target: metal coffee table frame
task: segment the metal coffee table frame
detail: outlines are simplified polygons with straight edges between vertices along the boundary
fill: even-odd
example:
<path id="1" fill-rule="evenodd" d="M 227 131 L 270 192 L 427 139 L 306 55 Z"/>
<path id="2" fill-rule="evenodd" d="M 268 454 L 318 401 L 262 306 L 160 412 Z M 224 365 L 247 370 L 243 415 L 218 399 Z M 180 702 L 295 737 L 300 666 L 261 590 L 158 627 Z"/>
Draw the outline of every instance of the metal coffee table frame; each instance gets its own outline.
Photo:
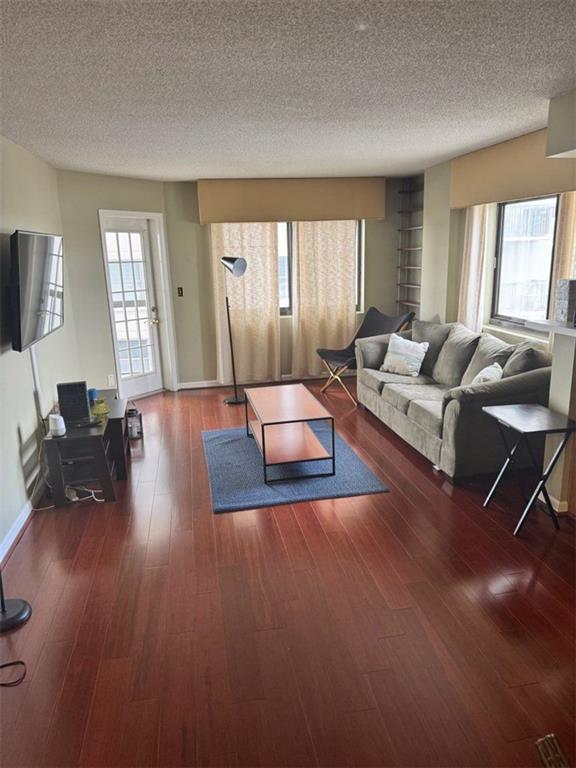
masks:
<path id="1" fill-rule="evenodd" d="M 320 417 L 322 418 L 302 419 L 294 419 L 264 423 L 259 420 L 262 437 L 262 445 L 261 449 L 264 481 L 267 484 L 303 479 L 308 479 L 335 476 L 335 440 L 334 417 Z M 331 426 L 331 454 L 322 457 L 307 459 L 295 459 L 291 461 L 275 462 L 268 462 L 266 459 L 266 442 L 265 431 L 266 427 L 291 424 L 320 422 L 322 421 L 329 421 Z M 289 478 L 268 478 L 268 468 L 275 466 L 282 466 L 300 463 L 310 463 L 319 461 L 331 461 L 332 467 L 331 471 L 322 473 L 308 474 L 297 475 Z M 245 417 L 246 433 L 248 437 L 255 438 L 250 428 L 248 416 L 248 411 L 249 397 L 245 398 Z M 258 441 L 255 443 L 260 447 Z"/>

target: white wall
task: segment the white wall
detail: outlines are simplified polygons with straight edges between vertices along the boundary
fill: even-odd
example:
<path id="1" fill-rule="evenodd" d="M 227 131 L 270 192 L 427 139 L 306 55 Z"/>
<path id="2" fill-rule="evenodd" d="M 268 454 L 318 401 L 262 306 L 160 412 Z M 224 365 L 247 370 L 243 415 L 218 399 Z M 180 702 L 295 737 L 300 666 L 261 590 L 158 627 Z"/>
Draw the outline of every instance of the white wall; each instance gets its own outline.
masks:
<path id="1" fill-rule="evenodd" d="M 6 317 L 7 270 L 9 262 L 9 235 L 16 229 L 63 234 L 59 202 L 56 172 L 51 166 L 12 142 L 0 137 L 1 178 L 0 233 L 3 274 L 2 289 L 2 329 L 0 347 L 0 407 L 3 427 L 0 431 L 0 543 L 4 540 L 11 527 L 26 504 L 36 473 L 39 435 L 29 352 L 12 352 Z M 78 379 L 80 372 L 76 334 L 76 319 L 71 299 L 69 254 L 66 239 L 64 243 L 65 326 L 37 344 L 36 349 L 45 407 L 48 411 L 56 400 L 56 383 L 61 381 Z"/>

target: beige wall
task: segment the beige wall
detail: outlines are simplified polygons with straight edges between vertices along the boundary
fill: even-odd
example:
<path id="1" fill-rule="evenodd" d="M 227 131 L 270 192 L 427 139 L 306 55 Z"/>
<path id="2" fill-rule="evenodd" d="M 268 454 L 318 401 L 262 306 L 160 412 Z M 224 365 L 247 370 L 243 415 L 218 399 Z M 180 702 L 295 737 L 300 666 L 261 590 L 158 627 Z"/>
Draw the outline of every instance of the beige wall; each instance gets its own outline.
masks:
<path id="1" fill-rule="evenodd" d="M 550 157 L 576 157 L 576 88 L 574 90 L 551 99 L 549 104 L 546 154 Z"/>
<path id="2" fill-rule="evenodd" d="M 463 208 L 478 204 L 519 199 L 557 193 L 576 189 L 576 159 L 546 158 L 546 130 L 541 130 L 458 157 L 451 161 L 451 183 L 450 208 Z"/>
<path id="3" fill-rule="evenodd" d="M 420 315 L 422 320 L 442 322 L 448 322 L 456 319 L 461 268 L 464 225 L 464 211 L 450 209 L 451 174 L 451 162 L 446 162 L 427 169 L 424 176 L 423 222 L 424 226 L 422 244 L 421 302 Z"/>
<path id="4" fill-rule="evenodd" d="M 377 176 L 356 178 L 263 179 L 229 179 L 199 180 L 198 188 L 200 219 L 201 223 L 234 222 L 262 222 L 349 219 L 382 219 L 385 214 L 386 180 Z"/>
<path id="5" fill-rule="evenodd" d="M 2 300 L 2 333 L 0 351 L 0 408 L 2 416 L 2 427 L 0 434 L 0 543 L 26 504 L 36 474 L 39 430 L 29 352 L 12 352 L 5 321 L 5 307 L 6 269 L 9 258 L 9 235 L 16 229 L 62 234 L 62 227 L 56 173 L 50 166 L 14 143 L 0 137 L 0 152 L 1 168 L 0 233 L 3 271 Z M 56 401 L 56 382 L 64 380 L 76 380 L 80 374 L 75 328 L 76 318 L 71 298 L 70 257 L 66 240 L 64 245 L 65 311 L 65 323 L 63 327 L 35 345 L 42 390 L 42 396 L 46 413 Z"/>
<path id="6" fill-rule="evenodd" d="M 216 377 L 216 336 L 210 253 L 209 226 L 199 224 L 197 186 L 194 182 L 171 183 L 164 184 L 165 214 L 174 303 L 174 312 L 180 382 L 213 381 Z M 178 286 L 183 288 L 183 297 L 176 296 Z"/>
<path id="7" fill-rule="evenodd" d="M 163 183 L 94 174 L 58 171 L 58 183 L 70 278 L 74 304 L 77 309 L 76 320 L 82 376 L 89 382 L 89 386 L 104 388 L 108 386 L 108 375 L 115 373 L 114 355 L 107 300 L 104 266 L 102 254 L 98 213 L 99 209 L 105 209 L 150 212 L 164 212 Z"/>
<path id="8" fill-rule="evenodd" d="M 397 211 L 399 207 L 399 201 L 398 190 L 401 183 L 396 179 L 387 179 L 387 188 L 385 217 L 383 221 L 366 220 L 365 231 L 365 308 L 375 306 L 383 312 L 392 315 L 397 315 L 397 262 L 398 232 L 399 220 Z"/>

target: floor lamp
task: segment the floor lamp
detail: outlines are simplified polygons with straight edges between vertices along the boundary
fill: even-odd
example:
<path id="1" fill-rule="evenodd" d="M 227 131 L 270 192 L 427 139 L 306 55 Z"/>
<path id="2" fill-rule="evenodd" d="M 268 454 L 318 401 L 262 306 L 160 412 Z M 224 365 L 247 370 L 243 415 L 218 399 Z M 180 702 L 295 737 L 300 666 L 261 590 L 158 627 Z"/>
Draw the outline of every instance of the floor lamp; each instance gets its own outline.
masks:
<path id="1" fill-rule="evenodd" d="M 11 599 L 5 599 L 2 578 L 2 574 L 0 569 L 0 633 L 6 632 L 15 628 L 28 620 L 32 612 L 30 604 L 24 600 L 15 598 Z"/>
<path id="2" fill-rule="evenodd" d="M 238 393 L 236 378 L 234 352 L 229 301 L 227 287 L 226 274 L 225 277 L 225 297 L 230 348 L 234 390 L 234 396 L 224 399 L 226 405 L 236 405 L 245 403 L 245 396 Z M 221 257 L 221 264 L 230 272 L 233 277 L 241 277 L 245 272 L 247 267 L 247 263 L 245 259 L 241 257 Z"/>

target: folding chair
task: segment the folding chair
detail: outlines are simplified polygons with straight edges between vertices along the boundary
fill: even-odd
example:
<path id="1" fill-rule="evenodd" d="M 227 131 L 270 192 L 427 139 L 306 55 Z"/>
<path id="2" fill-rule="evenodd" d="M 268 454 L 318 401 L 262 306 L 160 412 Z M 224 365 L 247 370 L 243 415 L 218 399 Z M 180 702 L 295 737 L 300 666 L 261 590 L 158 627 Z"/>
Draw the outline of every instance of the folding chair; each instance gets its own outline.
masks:
<path id="1" fill-rule="evenodd" d="M 355 346 L 356 339 L 379 335 L 399 332 L 410 323 L 414 316 L 413 312 L 394 317 L 387 316 L 374 307 L 370 307 L 350 344 L 342 349 L 327 349 L 321 348 L 317 349 L 317 353 L 322 360 L 329 373 L 328 379 L 321 389 L 321 393 L 325 393 L 330 386 L 336 381 L 340 384 L 354 404 L 357 405 L 357 401 L 342 380 L 341 376 L 345 371 L 356 369 Z"/>

